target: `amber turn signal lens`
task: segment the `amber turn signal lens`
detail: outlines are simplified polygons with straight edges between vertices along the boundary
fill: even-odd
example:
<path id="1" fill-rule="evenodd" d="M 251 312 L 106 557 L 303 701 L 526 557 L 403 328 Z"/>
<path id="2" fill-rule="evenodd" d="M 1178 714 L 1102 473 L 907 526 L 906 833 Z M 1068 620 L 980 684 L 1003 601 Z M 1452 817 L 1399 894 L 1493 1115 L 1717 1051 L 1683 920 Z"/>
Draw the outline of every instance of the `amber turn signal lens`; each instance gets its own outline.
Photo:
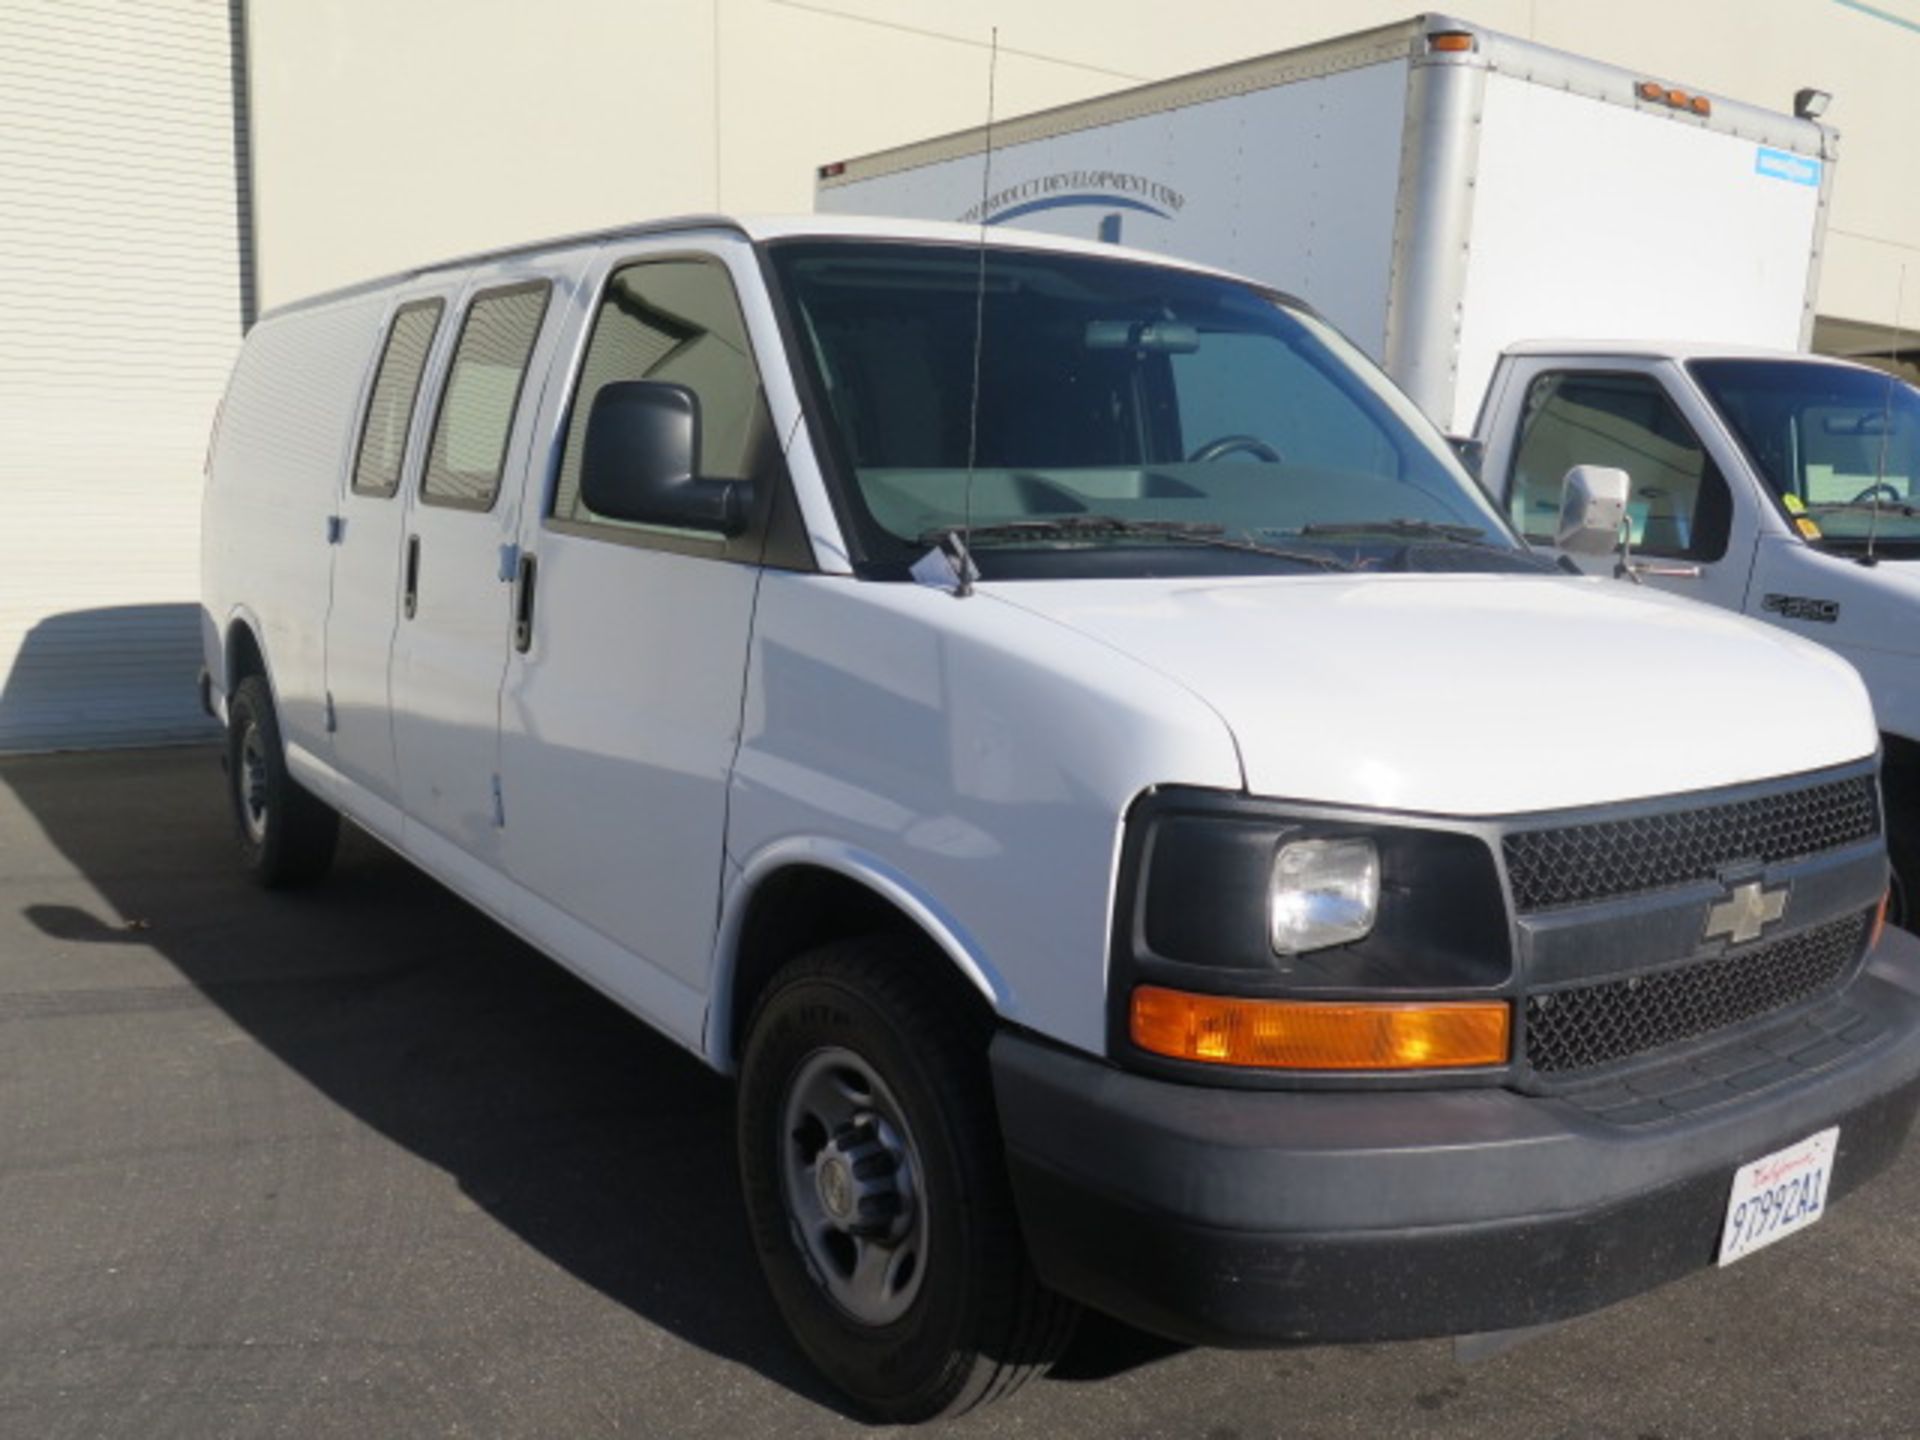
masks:
<path id="1" fill-rule="evenodd" d="M 1429 52 L 1456 53 L 1471 51 L 1474 47 L 1474 36 L 1469 32 L 1450 31 L 1431 34 L 1428 39 Z"/>
<path id="2" fill-rule="evenodd" d="M 1869 954 L 1876 948 L 1885 931 L 1891 894 L 1890 889 L 1881 896 L 1871 927 L 1869 939 L 1866 950 Z"/>
<path id="3" fill-rule="evenodd" d="M 1400 1070 L 1500 1065 L 1509 1059 L 1510 1006 L 1504 1001 L 1431 1003 L 1261 1000 L 1198 994 L 1142 985 L 1132 993 L 1130 1017 L 1131 1040 L 1144 1051 L 1181 1060 L 1264 1068 L 1311 1070 Z"/>

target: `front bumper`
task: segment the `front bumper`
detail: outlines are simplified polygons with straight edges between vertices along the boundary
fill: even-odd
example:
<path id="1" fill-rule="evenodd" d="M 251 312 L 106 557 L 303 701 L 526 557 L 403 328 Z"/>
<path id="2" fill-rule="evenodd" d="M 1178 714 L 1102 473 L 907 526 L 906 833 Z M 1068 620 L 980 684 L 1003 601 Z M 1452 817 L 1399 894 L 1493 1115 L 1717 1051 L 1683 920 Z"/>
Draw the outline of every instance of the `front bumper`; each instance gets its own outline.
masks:
<path id="1" fill-rule="evenodd" d="M 1025 1235 L 1041 1275 L 1051 1286 L 1138 1326 L 1184 1341 L 1217 1345 L 1394 1339 L 1491 1331 L 1541 1324 L 1593 1310 L 1714 1263 L 1733 1174 L 1742 1164 L 1838 1123 L 1842 1132 L 1829 1199 L 1838 1199 L 1892 1163 L 1920 1105 L 1920 940 L 1891 929 L 1860 973 L 1835 999 L 1844 1037 L 1800 1050 L 1717 1090 L 1710 1081 L 1659 1119 L 1626 1125 L 1573 1101 L 1490 1088 L 1417 1091 L 1288 1092 L 1211 1089 L 1140 1076 L 1008 1031 L 996 1038 L 991 1061 L 1009 1162 Z M 1717 1058 L 1710 1047 L 1694 1061 L 1708 1077 Z"/>

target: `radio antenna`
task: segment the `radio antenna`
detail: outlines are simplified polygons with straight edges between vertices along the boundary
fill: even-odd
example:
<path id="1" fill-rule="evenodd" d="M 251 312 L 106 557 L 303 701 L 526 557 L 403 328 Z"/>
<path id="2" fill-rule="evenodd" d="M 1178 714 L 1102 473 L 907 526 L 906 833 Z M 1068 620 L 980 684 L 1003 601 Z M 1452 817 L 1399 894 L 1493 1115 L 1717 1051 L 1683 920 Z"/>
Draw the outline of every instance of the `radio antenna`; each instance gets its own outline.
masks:
<path id="1" fill-rule="evenodd" d="M 974 325 L 966 474 L 963 495 L 963 519 L 956 562 L 957 572 L 956 597 L 972 595 L 975 568 L 971 556 L 971 501 L 975 478 L 982 375 L 986 281 L 988 208 L 992 169 L 997 69 L 997 25 L 991 29 L 987 104 L 979 208 Z"/>
<path id="2" fill-rule="evenodd" d="M 1889 369 L 1883 405 L 1883 417 L 1875 481 L 1872 493 L 1873 506 L 1862 564 L 1871 566 L 1877 563 L 1875 549 L 1882 499 L 1885 489 L 1886 462 L 1891 426 L 1891 404 L 1899 368 L 1902 362 L 1904 290 L 1907 266 L 1903 263 L 1900 267 L 1897 285 L 1893 335 L 1888 357 Z"/>

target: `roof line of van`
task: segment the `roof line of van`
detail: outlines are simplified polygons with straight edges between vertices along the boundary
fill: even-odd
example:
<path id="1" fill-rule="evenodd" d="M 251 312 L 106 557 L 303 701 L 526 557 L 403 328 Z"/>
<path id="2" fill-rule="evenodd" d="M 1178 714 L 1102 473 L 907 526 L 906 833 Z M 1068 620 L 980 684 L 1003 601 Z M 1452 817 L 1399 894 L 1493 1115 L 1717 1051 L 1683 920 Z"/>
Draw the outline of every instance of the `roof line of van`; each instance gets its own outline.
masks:
<path id="1" fill-rule="evenodd" d="M 524 242 L 424 264 L 277 305 L 261 315 L 258 323 L 372 294 L 462 268 L 527 255 L 652 236 L 722 231 L 754 243 L 806 238 L 922 242 L 991 246 L 997 250 L 1020 250 L 1081 255 L 1148 264 L 1250 284 L 1296 309 L 1318 313 L 1302 298 L 1232 271 L 1180 257 L 1035 231 L 1008 231 L 958 223 L 857 215 L 767 216 L 732 216 L 693 214 Z"/>
<path id="2" fill-rule="evenodd" d="M 328 305 L 430 276 L 435 273 L 547 251 L 657 234 L 720 229 L 744 236 L 749 233 L 739 220 L 720 215 L 690 214 L 649 222 L 632 223 L 528 241 L 431 262 L 363 281 L 317 293 L 278 305 L 258 316 L 258 323 L 303 310 Z"/>

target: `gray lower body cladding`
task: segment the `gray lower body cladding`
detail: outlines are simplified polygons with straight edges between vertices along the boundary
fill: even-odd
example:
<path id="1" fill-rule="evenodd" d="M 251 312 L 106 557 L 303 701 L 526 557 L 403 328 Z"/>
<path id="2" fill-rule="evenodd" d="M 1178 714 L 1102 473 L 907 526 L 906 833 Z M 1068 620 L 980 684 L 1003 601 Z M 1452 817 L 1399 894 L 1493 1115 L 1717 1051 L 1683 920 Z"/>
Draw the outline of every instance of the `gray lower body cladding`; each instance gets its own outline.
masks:
<path id="1" fill-rule="evenodd" d="M 1623 1124 L 1565 1098 L 1491 1088 L 1361 1093 L 1215 1089 L 1141 1076 L 1006 1031 L 994 1044 L 993 1067 L 1013 1181 L 1028 1242 L 1048 1283 L 1124 1320 L 1180 1340 L 1221 1345 L 1374 1340 L 1482 1332 L 1540 1324 L 1593 1310 L 1714 1263 L 1733 1175 L 1744 1164 L 1837 1123 L 1841 1133 L 1830 1202 L 1880 1173 L 1900 1150 L 1920 1101 L 1920 940 L 1893 930 L 1835 1001 L 1874 1021 L 1815 1061 L 1665 1118 Z"/>

